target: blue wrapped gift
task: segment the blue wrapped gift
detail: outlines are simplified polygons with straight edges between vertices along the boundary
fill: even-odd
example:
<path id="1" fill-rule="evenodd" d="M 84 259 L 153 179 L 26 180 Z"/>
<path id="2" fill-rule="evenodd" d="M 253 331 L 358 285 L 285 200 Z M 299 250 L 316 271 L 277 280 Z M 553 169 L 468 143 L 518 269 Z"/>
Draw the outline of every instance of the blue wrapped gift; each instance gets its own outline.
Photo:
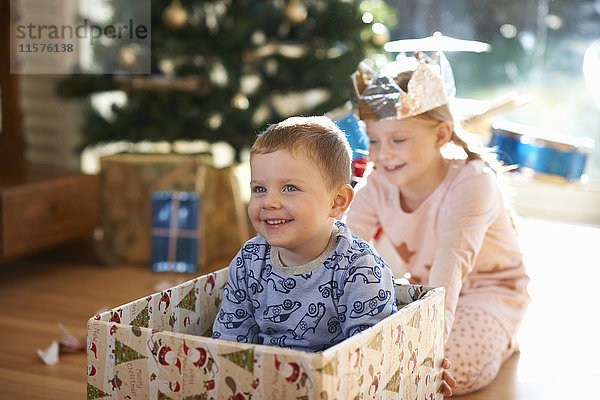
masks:
<path id="1" fill-rule="evenodd" d="M 340 119 L 334 119 L 335 124 L 344 132 L 353 152 L 352 158 L 354 160 L 365 157 L 368 153 L 369 138 L 368 138 L 364 124 L 358 121 L 355 117 L 352 110 L 348 110 Z"/>
<path id="2" fill-rule="evenodd" d="M 171 271 L 192 273 L 197 271 L 199 227 L 199 194 L 194 192 L 158 191 L 152 194 L 151 266 L 153 270 L 159 272 Z"/>

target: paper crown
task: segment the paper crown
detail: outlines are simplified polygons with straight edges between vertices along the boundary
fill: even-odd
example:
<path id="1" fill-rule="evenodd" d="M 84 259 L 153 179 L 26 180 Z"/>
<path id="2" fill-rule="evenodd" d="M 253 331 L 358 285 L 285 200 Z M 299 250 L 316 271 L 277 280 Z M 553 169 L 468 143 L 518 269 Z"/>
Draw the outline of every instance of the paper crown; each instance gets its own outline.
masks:
<path id="1" fill-rule="evenodd" d="M 416 53 L 414 58 L 409 57 L 389 63 L 381 72 L 376 74 L 364 61 L 360 63 L 358 69 L 351 77 L 352 82 L 351 99 L 359 118 L 364 121 L 373 120 L 402 119 L 418 115 L 448 103 L 449 97 L 454 94 L 454 82 L 449 64 L 442 54 L 438 56 L 438 62 L 421 53 Z M 398 83 L 400 74 L 412 71 L 407 87 L 407 91 L 402 90 Z"/>

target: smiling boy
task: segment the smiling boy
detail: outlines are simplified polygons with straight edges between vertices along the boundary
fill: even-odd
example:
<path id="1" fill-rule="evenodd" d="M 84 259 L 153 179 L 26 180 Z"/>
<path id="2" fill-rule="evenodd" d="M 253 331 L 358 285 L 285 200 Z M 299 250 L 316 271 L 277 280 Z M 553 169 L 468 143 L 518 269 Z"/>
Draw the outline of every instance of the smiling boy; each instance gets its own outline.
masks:
<path id="1" fill-rule="evenodd" d="M 230 264 L 228 280 L 224 290 L 223 303 L 213 326 L 213 337 L 233 341 L 273 345 L 307 351 L 323 350 L 377 323 L 396 311 L 392 273 L 388 266 L 368 243 L 351 234 L 347 226 L 336 219 L 348 208 L 354 197 L 354 192 L 349 183 L 351 176 L 351 150 L 344 135 L 331 120 L 325 117 L 293 117 L 271 126 L 258 137 L 251 150 L 251 197 L 247 212 L 258 235 L 245 244 Z"/>

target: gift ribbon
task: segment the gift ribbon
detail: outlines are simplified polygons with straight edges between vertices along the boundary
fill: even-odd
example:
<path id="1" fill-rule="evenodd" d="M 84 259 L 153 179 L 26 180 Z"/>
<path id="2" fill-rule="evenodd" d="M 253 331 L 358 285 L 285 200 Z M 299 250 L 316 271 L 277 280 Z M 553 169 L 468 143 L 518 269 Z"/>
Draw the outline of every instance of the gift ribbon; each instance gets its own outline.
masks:
<path id="1" fill-rule="evenodd" d="M 178 224 L 178 216 L 180 197 L 178 193 L 173 193 L 171 201 L 172 206 L 170 222 L 169 228 L 160 228 L 154 227 L 152 230 L 152 234 L 156 236 L 168 236 L 169 238 L 167 256 L 167 261 L 170 263 L 174 263 L 176 256 L 176 250 L 177 240 L 179 237 L 186 238 L 197 238 L 197 230 L 179 229 Z"/>

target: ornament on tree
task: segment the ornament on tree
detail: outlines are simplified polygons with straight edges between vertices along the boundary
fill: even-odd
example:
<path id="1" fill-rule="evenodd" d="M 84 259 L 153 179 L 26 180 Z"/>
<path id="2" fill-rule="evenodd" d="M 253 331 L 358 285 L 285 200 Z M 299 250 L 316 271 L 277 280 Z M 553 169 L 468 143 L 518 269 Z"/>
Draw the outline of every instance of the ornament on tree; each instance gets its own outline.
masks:
<path id="1" fill-rule="evenodd" d="M 158 66 L 160 70 L 164 75 L 168 75 L 170 76 L 174 75 L 176 66 L 175 62 L 171 59 L 162 59 L 158 62 Z"/>
<path id="2" fill-rule="evenodd" d="M 305 21 L 307 17 L 308 13 L 305 5 L 300 2 L 302 1 L 296 0 L 291 0 L 286 6 L 284 10 L 284 14 L 285 18 L 290 24 L 295 26 L 299 25 Z"/>
<path id="3" fill-rule="evenodd" d="M 252 43 L 252 44 L 258 46 L 262 45 L 266 43 L 266 36 L 263 30 L 257 30 L 252 33 L 250 39 Z"/>
<path id="4" fill-rule="evenodd" d="M 129 43 L 120 46 L 117 51 L 117 68 L 127 71 L 134 74 L 142 74 L 147 73 L 146 66 L 149 66 L 150 58 L 149 49 L 134 43 Z"/>
<path id="5" fill-rule="evenodd" d="M 268 58 L 264 63 L 263 67 L 265 72 L 267 76 L 272 77 L 273 77 L 277 75 L 279 69 L 279 65 L 278 61 L 274 58 Z"/>
<path id="6" fill-rule="evenodd" d="M 138 60 L 137 53 L 133 47 L 129 46 L 124 46 L 119 50 L 118 57 L 118 63 L 120 67 L 127 70 L 131 70 L 136 65 Z"/>
<path id="7" fill-rule="evenodd" d="M 390 41 L 390 32 L 388 28 L 384 24 L 380 23 L 375 23 L 372 27 L 373 34 L 372 41 L 376 46 L 382 46 L 386 43 Z"/>
<path id="8" fill-rule="evenodd" d="M 252 70 L 252 71 L 242 74 L 240 81 L 240 87 L 241 91 L 245 94 L 251 94 L 255 93 L 262 83 L 262 79 L 260 75 L 256 70 Z"/>
<path id="9" fill-rule="evenodd" d="M 249 100 L 243 93 L 239 92 L 232 97 L 231 102 L 231 106 L 237 109 L 244 110 L 248 109 L 249 105 Z"/>
<path id="10" fill-rule="evenodd" d="M 175 30 L 183 28 L 186 24 L 188 20 L 188 14 L 186 10 L 182 7 L 180 0 L 172 0 L 172 3 L 164 11 L 163 16 L 163 20 L 166 25 L 172 29 L 176 29 Z"/>

